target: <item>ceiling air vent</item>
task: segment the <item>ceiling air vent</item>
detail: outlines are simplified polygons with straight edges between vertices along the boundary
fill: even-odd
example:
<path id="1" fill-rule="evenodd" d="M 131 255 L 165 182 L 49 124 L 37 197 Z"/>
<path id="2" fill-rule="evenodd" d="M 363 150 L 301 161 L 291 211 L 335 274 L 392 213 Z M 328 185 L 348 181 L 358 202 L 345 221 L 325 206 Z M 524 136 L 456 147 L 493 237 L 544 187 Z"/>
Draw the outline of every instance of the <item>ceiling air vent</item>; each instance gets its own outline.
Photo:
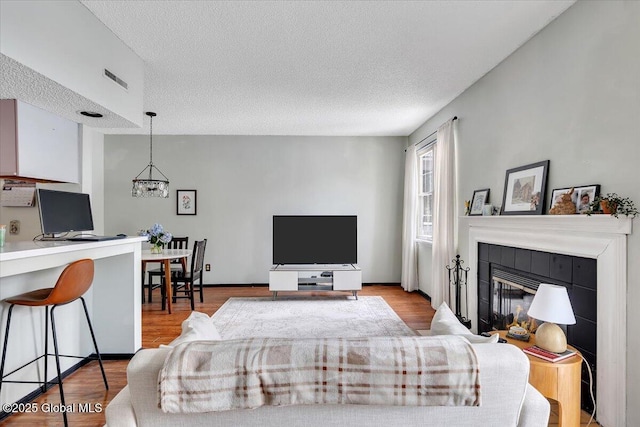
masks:
<path id="1" fill-rule="evenodd" d="M 128 84 L 123 80 L 117 76 L 113 73 L 106 69 L 104 69 L 104 75 L 108 78 L 116 83 L 125 89 L 128 89 Z"/>

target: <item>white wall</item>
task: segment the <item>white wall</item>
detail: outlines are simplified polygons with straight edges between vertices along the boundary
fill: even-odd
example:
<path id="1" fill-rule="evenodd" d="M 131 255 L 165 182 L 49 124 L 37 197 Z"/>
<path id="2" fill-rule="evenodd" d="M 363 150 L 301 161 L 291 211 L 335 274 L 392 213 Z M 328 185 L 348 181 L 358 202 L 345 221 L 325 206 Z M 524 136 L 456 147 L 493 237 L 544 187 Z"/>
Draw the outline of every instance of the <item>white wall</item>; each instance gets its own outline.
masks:
<path id="1" fill-rule="evenodd" d="M 86 126 L 81 125 L 82 131 L 82 187 L 81 192 L 90 194 L 94 228 L 94 233 L 99 235 L 104 234 L 104 135 Z"/>
<path id="2" fill-rule="evenodd" d="M 577 185 L 602 184 L 602 192 L 614 192 L 629 197 L 640 205 L 640 176 L 638 169 L 640 156 L 640 2 L 590 1 L 578 2 L 502 63 L 462 94 L 410 136 L 409 143 L 414 143 L 433 131 L 442 123 L 454 115 L 459 117 L 458 132 L 460 192 L 458 201 L 469 200 L 475 189 L 491 188 L 491 204 L 502 204 L 505 170 L 550 158 L 547 198 L 552 189 Z M 640 393 L 640 366 L 634 360 L 640 349 L 640 264 L 640 235 L 637 231 L 628 238 L 628 277 L 627 308 L 628 426 L 640 425 L 640 408 L 637 397 Z M 460 248 L 467 248 L 466 235 L 460 235 Z"/>
<path id="3" fill-rule="evenodd" d="M 358 262 L 362 269 L 364 282 L 400 282 L 400 242 L 405 137 L 311 137 L 281 136 L 153 136 L 153 162 L 171 181 L 170 199 L 131 198 L 131 181 L 149 161 L 149 136 L 109 135 L 105 138 L 105 229 L 106 234 L 133 233 L 159 222 L 175 236 L 187 235 L 191 240 L 208 238 L 205 262 L 212 264 L 212 271 L 205 274 L 204 282 L 210 284 L 267 283 L 272 259 L 272 216 L 276 214 L 354 214 L 358 216 Z M 197 189 L 197 216 L 176 215 L 176 189 Z"/>
<path id="4" fill-rule="evenodd" d="M 432 244 L 424 241 L 419 241 L 417 245 L 418 274 L 419 290 L 430 296 L 433 295 L 433 286 L 431 274 L 432 270 Z"/>

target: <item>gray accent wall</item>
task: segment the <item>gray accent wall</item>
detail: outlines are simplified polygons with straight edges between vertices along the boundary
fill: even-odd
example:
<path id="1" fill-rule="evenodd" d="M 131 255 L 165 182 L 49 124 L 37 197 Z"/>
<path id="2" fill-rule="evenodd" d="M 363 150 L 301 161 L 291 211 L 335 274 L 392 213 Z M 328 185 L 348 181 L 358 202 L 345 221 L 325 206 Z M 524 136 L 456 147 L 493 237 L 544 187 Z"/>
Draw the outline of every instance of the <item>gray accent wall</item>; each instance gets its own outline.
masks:
<path id="1" fill-rule="evenodd" d="M 411 144 L 421 140 L 454 115 L 458 116 L 459 206 L 471 198 L 475 189 L 491 188 L 490 203 L 501 204 L 506 169 L 549 159 L 550 165 L 547 193 L 547 200 L 552 189 L 601 183 L 603 193 L 614 192 L 629 197 L 640 205 L 640 33 L 640 1 L 581 1 L 574 5 L 408 137 Z M 640 234 L 637 230 L 628 237 L 627 344 L 627 426 L 640 425 L 640 407 L 636 398 L 640 393 L 640 366 L 634 361 L 640 349 Z M 461 234 L 458 239 L 461 253 L 467 248 L 466 236 Z M 420 251 L 421 256 L 430 256 L 430 251 Z"/>
<path id="2" fill-rule="evenodd" d="M 105 232 L 133 234 L 158 222 L 176 236 L 188 236 L 191 240 L 208 238 L 205 263 L 211 263 L 211 272 L 205 272 L 204 282 L 210 284 L 238 284 L 267 283 L 272 260 L 272 216 L 279 214 L 310 215 L 358 215 L 358 263 L 362 269 L 364 282 L 391 283 L 400 281 L 402 209 L 405 137 L 313 137 L 283 136 L 153 136 L 153 162 L 170 180 L 170 199 L 131 198 L 131 181 L 149 161 L 149 137 L 138 135 L 106 135 L 105 139 L 104 204 Z M 176 193 L 178 189 L 197 189 L 197 216 L 176 215 Z M 309 235 L 310 240 L 324 237 Z"/>

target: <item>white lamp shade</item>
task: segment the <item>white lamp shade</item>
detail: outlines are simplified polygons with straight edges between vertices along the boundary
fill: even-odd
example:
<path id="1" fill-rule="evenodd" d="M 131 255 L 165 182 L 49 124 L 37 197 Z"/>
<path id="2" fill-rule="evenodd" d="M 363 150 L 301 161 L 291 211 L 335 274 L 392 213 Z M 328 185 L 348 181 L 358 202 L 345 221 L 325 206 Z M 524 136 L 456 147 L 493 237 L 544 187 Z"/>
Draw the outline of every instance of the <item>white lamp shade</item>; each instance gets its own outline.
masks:
<path id="1" fill-rule="evenodd" d="M 539 286 L 527 314 L 531 317 L 541 321 L 567 325 L 576 323 L 576 321 L 566 288 L 562 286 L 541 283 Z"/>

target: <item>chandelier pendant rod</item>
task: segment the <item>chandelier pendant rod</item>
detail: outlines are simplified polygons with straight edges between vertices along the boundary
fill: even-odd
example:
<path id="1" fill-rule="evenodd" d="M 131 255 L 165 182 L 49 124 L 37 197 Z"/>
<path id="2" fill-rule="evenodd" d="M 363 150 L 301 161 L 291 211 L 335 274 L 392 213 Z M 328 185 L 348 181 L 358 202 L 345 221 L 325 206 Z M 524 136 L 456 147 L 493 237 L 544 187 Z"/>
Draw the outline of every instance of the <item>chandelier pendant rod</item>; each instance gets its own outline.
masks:
<path id="1" fill-rule="evenodd" d="M 154 166 L 153 163 L 153 154 L 152 156 L 153 145 L 152 141 L 153 135 L 153 118 L 156 114 L 152 112 L 148 112 L 146 113 L 150 118 L 150 148 L 149 175 L 149 180 L 153 180 L 152 175 L 152 171 Z"/>
<path id="2" fill-rule="evenodd" d="M 150 117 L 149 157 L 149 164 L 133 179 L 132 194 L 133 197 L 156 197 L 169 198 L 169 180 L 153 163 L 153 118 L 157 114 L 153 112 L 146 112 L 145 114 Z M 153 179 L 153 173 L 154 168 L 164 179 Z M 148 170 L 148 179 L 140 178 L 144 173 L 147 168 Z"/>

